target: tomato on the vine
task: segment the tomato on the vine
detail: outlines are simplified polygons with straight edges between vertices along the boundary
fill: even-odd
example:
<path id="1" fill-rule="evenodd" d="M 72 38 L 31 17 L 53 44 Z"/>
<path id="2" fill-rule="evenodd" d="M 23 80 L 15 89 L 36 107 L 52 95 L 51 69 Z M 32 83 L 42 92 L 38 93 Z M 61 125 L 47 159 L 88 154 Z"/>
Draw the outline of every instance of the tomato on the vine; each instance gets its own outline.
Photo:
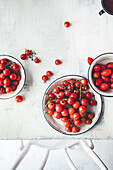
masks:
<path id="1" fill-rule="evenodd" d="M 84 85 L 85 87 L 87 84 L 87 79 L 83 78 L 80 80 L 80 84 Z"/>
<path id="2" fill-rule="evenodd" d="M 6 77 L 7 76 L 10 74 L 10 70 L 9 69 L 5 69 L 4 71 L 3 69 L 3 73 Z"/>
<path id="3" fill-rule="evenodd" d="M 20 58 L 23 60 L 25 60 L 27 58 L 26 55 L 27 54 L 21 54 Z"/>
<path id="4" fill-rule="evenodd" d="M 62 98 L 64 97 L 64 92 L 62 91 L 61 90 L 58 94 L 59 97 Z"/>
<path id="5" fill-rule="evenodd" d="M 19 83 L 19 82 L 15 80 L 14 82 L 13 80 L 13 85 L 17 86 Z"/>
<path id="6" fill-rule="evenodd" d="M 81 99 L 81 105 L 86 106 L 88 105 L 88 100 L 84 99 Z"/>
<path id="7" fill-rule="evenodd" d="M 68 111 L 69 110 L 65 109 L 63 111 L 62 109 L 61 115 L 64 117 L 69 115 Z"/>
<path id="8" fill-rule="evenodd" d="M 48 108 L 52 110 L 55 108 L 55 103 L 51 102 L 48 103 Z"/>
<path id="9" fill-rule="evenodd" d="M 53 115 L 54 114 L 54 110 L 52 110 L 48 109 L 47 113 L 50 115 Z"/>
<path id="10" fill-rule="evenodd" d="M 77 101 L 73 104 L 73 108 L 78 109 L 80 105 L 80 103 L 81 102 Z"/>
<path id="11" fill-rule="evenodd" d="M 2 73 L 1 72 L 0 77 L 1 79 L 5 79 L 6 76 Z"/>
<path id="12" fill-rule="evenodd" d="M 68 96 L 72 93 L 68 90 L 65 90 L 65 96 L 69 97 Z"/>
<path id="13" fill-rule="evenodd" d="M 53 90 L 54 93 L 58 94 L 59 92 L 59 88 L 57 87 L 56 86 Z"/>
<path id="14" fill-rule="evenodd" d="M 74 98 L 76 100 L 78 96 L 77 94 L 73 92 L 73 93 L 70 94 L 70 97 Z"/>
<path id="15" fill-rule="evenodd" d="M 57 104 L 59 105 L 56 105 L 55 110 L 58 112 L 62 112 L 63 110 L 63 106 L 61 104 Z"/>
<path id="16" fill-rule="evenodd" d="M 69 97 L 67 101 L 68 104 L 73 105 L 74 103 L 74 99 L 71 97 Z"/>
<path id="17" fill-rule="evenodd" d="M 69 83 L 69 81 L 65 80 L 61 83 L 65 86 L 67 86 Z"/>
<path id="18" fill-rule="evenodd" d="M 27 49 L 25 51 L 25 55 L 31 55 L 31 50 Z"/>
<path id="19" fill-rule="evenodd" d="M 34 60 L 35 63 L 39 63 L 40 61 L 40 59 L 36 57 Z"/>
<path id="20" fill-rule="evenodd" d="M 67 120 L 64 122 L 63 123 L 65 127 L 69 127 L 71 123 L 69 123 L 71 122 Z"/>
<path id="21" fill-rule="evenodd" d="M 48 96 L 49 98 L 54 99 L 55 97 L 56 96 L 52 93 L 49 93 Z"/>
<path id="22" fill-rule="evenodd" d="M 72 130 L 73 129 L 69 126 L 70 127 L 65 127 L 66 132 L 71 132 Z"/>
<path id="23" fill-rule="evenodd" d="M 73 107 L 69 107 L 71 108 L 68 108 L 68 113 L 70 114 L 74 114 L 75 113 L 75 109 Z"/>
<path id="24" fill-rule="evenodd" d="M 62 106 L 66 106 L 67 103 L 66 100 L 61 100 L 60 103 Z"/>
<path id="25" fill-rule="evenodd" d="M 56 111 L 54 112 L 54 116 L 56 119 L 60 119 L 61 117 L 61 113 Z"/>

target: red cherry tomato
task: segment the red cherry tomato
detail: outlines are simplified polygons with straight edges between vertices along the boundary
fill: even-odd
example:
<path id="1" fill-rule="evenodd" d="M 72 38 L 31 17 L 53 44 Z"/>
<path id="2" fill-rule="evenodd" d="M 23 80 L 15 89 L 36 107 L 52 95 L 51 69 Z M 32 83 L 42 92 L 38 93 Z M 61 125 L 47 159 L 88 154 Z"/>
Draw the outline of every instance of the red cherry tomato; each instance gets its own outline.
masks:
<path id="1" fill-rule="evenodd" d="M 13 64 L 11 68 L 13 69 L 11 70 L 18 71 L 20 67 L 18 64 Z"/>
<path id="2" fill-rule="evenodd" d="M 87 125 L 92 123 L 92 120 L 91 119 L 87 119 L 85 123 L 86 125 L 87 123 Z"/>
<path id="3" fill-rule="evenodd" d="M 66 86 L 70 83 L 66 80 L 65 80 L 61 83 L 65 86 Z"/>
<path id="4" fill-rule="evenodd" d="M 0 64 L 0 70 L 4 70 L 5 69 L 5 65 L 4 64 Z"/>
<path id="5" fill-rule="evenodd" d="M 65 23 L 64 21 L 64 25 L 66 28 L 70 27 L 70 24 L 67 20 Z"/>
<path id="6" fill-rule="evenodd" d="M 12 88 L 10 87 L 6 87 L 5 91 L 6 89 L 6 93 L 10 93 L 12 90 Z"/>
<path id="7" fill-rule="evenodd" d="M 0 60 L 1 65 L 2 64 L 6 64 L 7 62 L 8 61 L 4 58 Z"/>
<path id="8" fill-rule="evenodd" d="M 17 75 L 17 76 L 16 80 L 19 81 L 21 80 L 21 75 Z"/>
<path id="9" fill-rule="evenodd" d="M 80 114 L 76 112 L 76 113 L 73 114 L 73 118 L 74 120 L 78 120 L 80 118 Z"/>
<path id="10" fill-rule="evenodd" d="M 17 96 L 16 96 L 15 100 L 18 104 L 19 103 L 23 101 L 23 97 L 19 95 Z"/>
<path id="11" fill-rule="evenodd" d="M 113 69 L 113 62 L 109 62 L 111 63 L 107 63 L 106 66 L 108 69 Z"/>
<path id="12" fill-rule="evenodd" d="M 69 122 L 71 121 L 65 120 L 67 121 L 63 122 L 63 124 L 65 127 L 69 127 L 71 123 Z"/>
<path id="13" fill-rule="evenodd" d="M 71 93 L 70 97 L 74 98 L 76 100 L 78 96 L 77 95 L 77 94 L 73 92 L 74 93 Z"/>
<path id="14" fill-rule="evenodd" d="M 55 103 L 51 102 L 48 103 L 48 108 L 52 110 L 55 108 Z"/>
<path id="15" fill-rule="evenodd" d="M 73 129 L 69 126 L 70 127 L 65 127 L 65 131 L 67 132 L 71 132 L 72 130 Z"/>
<path id="16" fill-rule="evenodd" d="M 107 83 L 102 83 L 100 86 L 100 90 L 104 91 L 108 90 L 109 86 Z"/>
<path id="17" fill-rule="evenodd" d="M 85 98 L 85 95 L 82 91 L 81 94 L 81 98 Z"/>
<path id="18" fill-rule="evenodd" d="M 83 77 L 80 81 L 80 85 L 81 84 L 85 86 L 87 85 L 87 80 L 84 78 Z"/>
<path id="19" fill-rule="evenodd" d="M 27 58 L 26 55 L 27 54 L 21 54 L 20 58 L 23 60 L 25 60 Z"/>
<path id="20" fill-rule="evenodd" d="M 77 126 L 79 126 L 81 124 L 81 120 L 74 120 L 74 124 Z"/>
<path id="21" fill-rule="evenodd" d="M 72 132 L 75 133 L 77 133 L 79 131 L 78 127 L 74 126 L 72 128 Z"/>
<path id="22" fill-rule="evenodd" d="M 52 74 L 52 72 L 51 71 L 47 71 L 46 74 L 47 76 L 51 76 Z"/>
<path id="23" fill-rule="evenodd" d="M 76 101 L 73 105 L 73 108 L 78 109 L 80 105 L 80 102 Z"/>
<path id="24" fill-rule="evenodd" d="M 92 113 L 88 113 L 87 117 L 90 119 L 93 119 L 94 118 L 94 114 Z"/>
<path id="25" fill-rule="evenodd" d="M 79 113 L 85 113 L 86 109 L 86 107 L 84 106 L 80 106 L 79 109 Z"/>
<path id="26" fill-rule="evenodd" d="M 4 84 L 2 79 L 0 79 L 0 86 L 3 86 Z"/>
<path id="27" fill-rule="evenodd" d="M 16 74 L 12 73 L 12 75 L 11 73 L 9 77 L 11 80 L 15 80 L 17 78 Z"/>
<path id="28" fill-rule="evenodd" d="M 94 71 L 99 71 L 100 70 L 100 66 L 99 65 L 95 65 L 93 68 Z"/>
<path id="29" fill-rule="evenodd" d="M 59 104 L 60 102 L 60 98 L 57 98 L 55 101 L 56 104 Z"/>
<path id="30" fill-rule="evenodd" d="M 56 119 L 60 119 L 61 117 L 61 113 L 56 111 L 54 112 L 54 116 Z"/>
<path id="31" fill-rule="evenodd" d="M 111 78 L 112 80 L 113 78 L 113 70 L 110 76 Z"/>
<path id="32" fill-rule="evenodd" d="M 52 110 L 48 109 L 47 113 L 50 115 L 53 115 L 54 114 L 54 110 Z"/>
<path id="33" fill-rule="evenodd" d="M 7 76 L 10 74 L 10 70 L 9 69 L 5 69 L 4 71 L 3 69 L 3 73 L 6 77 Z"/>
<path id="34" fill-rule="evenodd" d="M 61 112 L 62 117 L 63 115 L 64 117 L 69 115 L 68 111 L 69 110 L 65 109 Z"/>
<path id="35" fill-rule="evenodd" d="M 69 83 L 71 84 L 75 82 L 75 79 L 71 78 L 73 79 L 69 79 Z"/>
<path id="36" fill-rule="evenodd" d="M 97 79 L 98 78 L 100 77 L 100 72 L 94 72 L 93 75 L 93 77 Z"/>
<path id="37" fill-rule="evenodd" d="M 19 82 L 15 80 L 14 82 L 13 80 L 13 85 L 17 86 L 19 83 Z"/>
<path id="38" fill-rule="evenodd" d="M 89 103 L 92 107 L 93 106 L 96 105 L 96 101 L 93 99 L 91 99 Z"/>
<path id="39" fill-rule="evenodd" d="M 73 84 L 69 84 L 67 87 L 67 90 L 72 90 L 70 91 L 74 90 L 74 85 Z"/>
<path id="40" fill-rule="evenodd" d="M 61 90 L 64 90 L 65 86 L 61 84 L 62 85 L 60 85 L 57 87 Z"/>
<path id="41" fill-rule="evenodd" d="M 88 101 L 85 99 L 81 99 L 81 105 L 86 106 L 88 105 Z"/>
<path id="42" fill-rule="evenodd" d="M 81 120 L 82 123 L 85 123 L 86 122 L 86 118 L 84 117 L 82 117 Z"/>
<path id="43" fill-rule="evenodd" d="M 88 97 L 88 99 L 92 97 L 92 96 L 91 92 L 86 92 L 85 95 L 87 99 Z"/>
<path id="44" fill-rule="evenodd" d="M 66 100 L 61 100 L 60 103 L 62 106 L 66 106 L 67 103 Z"/>
<path id="45" fill-rule="evenodd" d="M 61 64 L 61 62 L 58 58 L 57 60 L 56 58 L 55 63 L 57 65 Z"/>
<path id="46" fill-rule="evenodd" d="M 112 90 L 113 88 L 113 84 L 112 82 L 110 86 L 111 88 Z"/>
<path id="47" fill-rule="evenodd" d="M 75 113 L 75 109 L 73 107 L 69 107 L 71 108 L 68 108 L 68 113 L 70 114 L 74 114 Z"/>
<path id="48" fill-rule="evenodd" d="M 64 92 L 62 91 L 61 90 L 58 94 L 59 97 L 62 98 L 64 97 Z"/>
<path id="49" fill-rule="evenodd" d="M 85 87 L 83 84 L 81 89 L 84 91 L 86 91 L 90 88 L 89 87 L 87 84 Z"/>
<path id="50" fill-rule="evenodd" d="M 57 104 L 59 105 L 56 105 L 55 110 L 58 112 L 62 112 L 63 110 L 63 106 L 61 104 Z"/>
<path id="51" fill-rule="evenodd" d="M 80 82 L 78 81 L 76 81 L 75 84 L 74 84 L 76 88 L 80 88 Z"/>
<path id="52" fill-rule="evenodd" d="M 97 87 L 101 85 L 99 84 L 102 84 L 102 79 L 100 78 L 98 79 L 96 79 L 95 84 Z"/>
<path id="53" fill-rule="evenodd" d="M 10 80 L 7 78 L 5 78 L 3 82 L 5 86 L 6 85 L 9 85 L 10 84 Z"/>
<path id="54" fill-rule="evenodd" d="M 49 98 L 54 99 L 55 97 L 56 96 L 52 93 L 49 93 L 48 96 Z"/>
<path id="55" fill-rule="evenodd" d="M 16 86 L 12 85 L 11 87 L 13 92 L 14 91 L 16 90 Z"/>
<path id="56" fill-rule="evenodd" d="M 109 76 L 111 74 L 111 70 L 110 69 L 106 69 L 101 72 L 101 76 Z"/>
<path id="57" fill-rule="evenodd" d="M 57 87 L 56 86 L 53 90 L 54 93 L 58 94 L 59 92 L 59 88 Z"/>
<path id="58" fill-rule="evenodd" d="M 73 105 L 74 103 L 74 99 L 71 97 L 69 97 L 67 102 L 69 103 L 67 104 Z"/>
<path id="59" fill-rule="evenodd" d="M 6 76 L 2 73 L 1 72 L 0 77 L 1 79 L 5 79 Z"/>
<path id="60" fill-rule="evenodd" d="M 34 60 L 35 63 L 39 63 L 40 61 L 40 59 L 36 57 Z"/>
<path id="61" fill-rule="evenodd" d="M 31 55 L 31 51 L 28 49 L 26 49 L 25 52 L 26 55 Z"/>
<path id="62" fill-rule="evenodd" d="M 89 56 L 87 60 L 89 65 L 91 65 L 91 63 L 92 63 L 94 59 L 90 57 Z"/>
<path id="63" fill-rule="evenodd" d="M 113 83 L 113 79 L 110 79 L 110 82 Z"/>
<path id="64" fill-rule="evenodd" d="M 107 68 L 106 67 L 106 66 L 102 64 L 98 64 L 100 67 L 101 71 Z"/>
<path id="65" fill-rule="evenodd" d="M 48 76 L 47 75 L 43 75 L 42 78 L 42 79 L 45 83 L 48 79 Z"/>
<path id="66" fill-rule="evenodd" d="M 108 82 L 109 81 L 110 81 L 109 77 L 102 76 L 102 78 L 103 80 Z"/>
<path id="67" fill-rule="evenodd" d="M 65 96 L 69 97 L 67 96 L 69 96 L 71 92 L 69 90 L 65 90 Z"/>
<path id="68" fill-rule="evenodd" d="M 63 122 L 64 122 L 69 118 L 67 117 L 62 117 L 61 120 Z"/>

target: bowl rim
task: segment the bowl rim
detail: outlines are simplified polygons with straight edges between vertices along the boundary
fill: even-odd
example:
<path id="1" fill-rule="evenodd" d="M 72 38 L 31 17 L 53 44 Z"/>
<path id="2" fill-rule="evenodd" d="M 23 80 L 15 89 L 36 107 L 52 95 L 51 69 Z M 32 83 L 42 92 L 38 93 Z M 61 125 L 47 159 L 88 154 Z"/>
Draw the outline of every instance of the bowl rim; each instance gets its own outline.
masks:
<path id="1" fill-rule="evenodd" d="M 104 55 L 109 54 L 113 54 L 113 52 L 105 52 L 107 53 L 103 53 L 98 56 L 95 58 L 94 59 L 90 66 L 89 65 L 88 72 L 88 80 L 90 85 L 95 92 L 104 97 L 113 97 L 113 95 L 112 95 L 108 96 L 110 95 L 105 95 L 100 93 L 97 91 L 96 90 L 92 85 L 89 78 L 89 74 L 92 63 L 97 59 Z"/>
<path id="2" fill-rule="evenodd" d="M 3 56 L 5 57 L 6 56 L 10 57 L 18 61 L 22 68 L 23 68 L 25 77 L 24 80 L 24 82 L 21 88 L 16 94 L 11 96 L 12 97 L 1 98 L 0 96 L 0 100 L 4 100 L 13 98 L 14 97 L 19 94 L 22 90 L 25 84 L 26 80 L 26 72 L 24 67 L 20 61 L 16 58 L 10 55 L 5 54 L 1 55 L 0 53 L 0 57 Z"/>
<path id="3" fill-rule="evenodd" d="M 86 130 L 82 132 L 70 134 L 62 131 L 58 129 L 54 126 L 50 123 L 52 122 L 49 122 L 46 116 L 44 108 L 44 99 L 48 90 L 49 90 L 50 86 L 56 82 L 58 80 L 65 77 L 70 76 L 76 76 L 82 78 L 86 78 L 89 83 L 89 80 L 85 77 L 80 75 L 70 74 L 72 75 L 68 75 L 62 76 L 56 79 L 50 83 L 50 84 L 46 89 L 43 96 L 42 101 L 42 108 L 43 114 L 46 120 L 50 126 L 58 132 L 59 132 L 65 135 L 72 136 L 80 135 L 84 133 L 85 133 L 91 129 L 96 125 L 99 120 L 101 116 L 103 111 L 103 107 L 104 101 L 101 95 L 99 95 L 101 100 L 101 107 L 100 114 L 97 121 L 95 122 L 93 126 Z"/>

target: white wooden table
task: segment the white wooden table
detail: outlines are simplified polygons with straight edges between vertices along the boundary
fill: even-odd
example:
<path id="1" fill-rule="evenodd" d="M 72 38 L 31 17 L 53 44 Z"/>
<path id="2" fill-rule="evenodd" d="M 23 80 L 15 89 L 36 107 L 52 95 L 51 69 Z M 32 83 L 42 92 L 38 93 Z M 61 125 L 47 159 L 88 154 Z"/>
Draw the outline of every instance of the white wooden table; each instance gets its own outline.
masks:
<path id="1" fill-rule="evenodd" d="M 113 51 L 113 16 L 106 14 L 100 17 L 97 13 L 102 9 L 100 0 L 53 0 L 29 0 L 25 1 L 21 0 L 20 1 L 10 0 L 0 0 L 0 54 L 9 54 L 19 59 L 20 61 L 20 54 L 24 52 L 24 48 L 32 49 L 36 51 L 38 56 L 41 60 L 41 64 L 36 64 L 31 61 L 21 61 L 26 70 L 27 76 L 26 86 L 20 94 L 24 96 L 25 100 L 21 104 L 16 103 L 14 98 L 7 100 L 0 100 L 0 139 L 73 139 L 74 137 L 66 136 L 59 133 L 50 127 L 44 118 L 41 107 L 43 94 L 48 85 L 54 80 L 62 75 L 71 74 L 79 74 L 87 77 L 87 72 L 88 68 L 87 59 L 90 56 L 94 58 L 100 54 L 106 52 Z M 113 98 L 105 98 L 105 105 L 104 114 L 98 124 L 88 132 L 78 136 L 76 136 L 77 139 L 83 139 L 87 138 L 96 139 L 113 139 Z M 41 77 L 47 70 L 51 70 L 54 74 L 49 81 L 45 84 L 41 81 Z M 67 20 L 71 22 L 72 26 L 70 28 L 66 29 L 63 24 Z M 61 59 L 63 63 L 59 66 L 55 66 L 54 61 L 57 58 Z"/>

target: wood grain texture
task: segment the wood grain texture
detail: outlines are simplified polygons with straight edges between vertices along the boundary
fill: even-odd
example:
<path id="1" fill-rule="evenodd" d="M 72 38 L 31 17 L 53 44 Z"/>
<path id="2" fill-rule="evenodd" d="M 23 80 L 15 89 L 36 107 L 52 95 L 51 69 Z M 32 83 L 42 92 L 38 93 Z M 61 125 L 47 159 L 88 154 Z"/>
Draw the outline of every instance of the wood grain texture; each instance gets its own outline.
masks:
<path id="1" fill-rule="evenodd" d="M 20 54 L 24 52 L 24 48 L 32 49 L 36 51 L 38 56 L 41 60 L 41 64 L 35 64 L 30 61 L 21 61 L 26 70 L 27 78 L 26 86 L 21 93 L 25 98 L 24 102 L 17 104 L 14 99 L 4 101 L 0 100 L 0 139 L 73 139 L 73 137 L 66 136 L 58 133 L 49 126 L 43 116 L 41 107 L 43 94 L 48 85 L 54 80 L 62 75 L 71 74 L 79 74 L 87 77 L 88 64 L 87 63 L 87 56 L 95 57 L 102 53 L 106 52 L 113 51 L 113 17 L 107 14 L 100 17 L 97 13 L 102 9 L 100 1 L 94 0 L 44 0 L 29 0 L 25 1 L 21 0 L 17 1 L 13 0 L 0 0 L 0 54 L 9 54 L 19 59 L 20 59 Z M 113 98 L 109 99 L 105 98 L 105 110 L 100 122 L 94 128 L 88 132 L 76 137 L 76 138 L 81 139 L 89 138 L 96 139 L 113 139 L 113 111 L 112 106 Z M 54 75 L 46 84 L 42 84 L 41 77 L 48 70 L 52 70 Z M 62 59 L 63 64 L 56 67 L 53 63 L 56 58 Z M 63 25 L 66 20 L 71 22 L 71 27 L 67 29 Z"/>

